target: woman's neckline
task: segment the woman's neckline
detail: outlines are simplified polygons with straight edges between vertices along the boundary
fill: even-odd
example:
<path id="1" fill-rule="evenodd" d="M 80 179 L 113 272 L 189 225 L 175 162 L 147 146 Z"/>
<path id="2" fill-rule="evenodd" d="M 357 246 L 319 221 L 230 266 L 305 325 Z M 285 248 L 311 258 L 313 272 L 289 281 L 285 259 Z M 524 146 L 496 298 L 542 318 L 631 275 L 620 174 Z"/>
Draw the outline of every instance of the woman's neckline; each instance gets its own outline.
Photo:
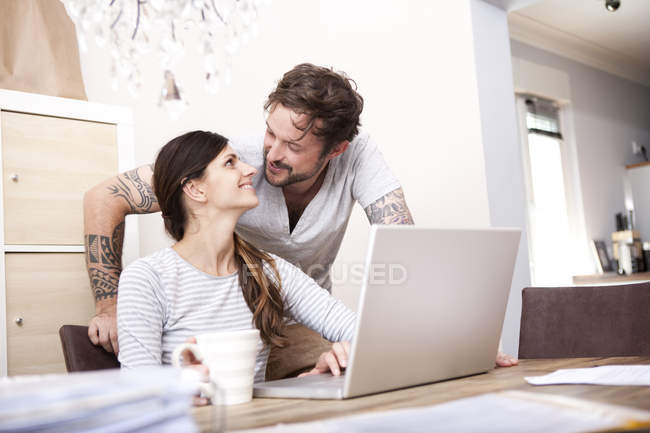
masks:
<path id="1" fill-rule="evenodd" d="M 197 272 L 213 279 L 228 279 L 237 276 L 238 272 L 236 271 L 233 273 L 226 275 L 215 275 L 204 271 L 198 268 L 181 256 L 175 249 L 171 246 L 167 248 L 179 259 L 185 264 L 192 269 Z"/>

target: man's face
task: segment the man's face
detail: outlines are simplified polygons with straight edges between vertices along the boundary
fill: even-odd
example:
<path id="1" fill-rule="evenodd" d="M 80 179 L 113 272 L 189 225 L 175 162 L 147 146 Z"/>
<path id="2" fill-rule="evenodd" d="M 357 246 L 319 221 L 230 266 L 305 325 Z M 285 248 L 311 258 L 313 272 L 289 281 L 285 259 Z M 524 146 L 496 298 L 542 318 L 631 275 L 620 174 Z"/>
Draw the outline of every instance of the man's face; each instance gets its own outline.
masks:
<path id="1" fill-rule="evenodd" d="M 305 115 L 298 114 L 280 104 L 276 104 L 272 107 L 267 119 L 267 127 L 264 139 L 264 174 L 267 181 L 274 186 L 285 186 L 307 180 L 317 175 L 327 161 L 327 157 L 322 154 L 324 143 L 310 131 L 306 136 L 302 137 L 304 132 L 294 126 L 305 127 L 310 119 Z"/>

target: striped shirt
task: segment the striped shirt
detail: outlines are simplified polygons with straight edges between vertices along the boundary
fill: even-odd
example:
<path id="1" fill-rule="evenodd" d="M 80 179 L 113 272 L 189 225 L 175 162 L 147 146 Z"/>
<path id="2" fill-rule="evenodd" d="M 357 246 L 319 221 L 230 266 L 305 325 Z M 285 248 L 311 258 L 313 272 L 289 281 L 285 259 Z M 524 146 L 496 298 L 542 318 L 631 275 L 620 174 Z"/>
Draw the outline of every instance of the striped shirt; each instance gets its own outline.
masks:
<path id="1" fill-rule="evenodd" d="M 215 276 L 202 272 L 183 259 L 171 248 L 166 248 L 134 262 L 123 271 L 120 278 L 117 311 L 119 350 L 119 360 L 123 368 L 129 368 L 147 365 L 171 364 L 171 355 L 175 347 L 185 342 L 190 337 L 210 332 L 253 329 L 252 314 L 242 294 L 237 273 L 226 276 Z M 356 315 L 295 266 L 275 255 L 271 255 L 275 261 L 281 280 L 286 319 L 296 321 L 314 330 L 330 341 L 348 341 L 352 339 Z M 264 381 L 269 349 L 259 341 L 255 372 L 255 381 Z"/>

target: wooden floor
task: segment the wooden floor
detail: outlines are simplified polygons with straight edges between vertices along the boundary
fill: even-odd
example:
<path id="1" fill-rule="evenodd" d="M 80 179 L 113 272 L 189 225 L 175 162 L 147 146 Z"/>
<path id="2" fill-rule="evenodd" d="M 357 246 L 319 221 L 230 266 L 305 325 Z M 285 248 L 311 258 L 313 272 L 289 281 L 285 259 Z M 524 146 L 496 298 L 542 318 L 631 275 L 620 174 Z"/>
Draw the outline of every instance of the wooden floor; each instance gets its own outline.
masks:
<path id="1" fill-rule="evenodd" d="M 495 369 L 487 373 L 474 376 L 341 401 L 325 400 L 255 399 L 252 402 L 226 408 L 226 422 L 228 431 L 274 425 L 278 423 L 295 423 L 369 412 L 431 405 L 485 393 L 506 390 L 515 390 L 562 395 L 650 410 L 650 387 L 575 385 L 541 386 L 533 386 L 526 383 L 523 377 L 546 374 L 561 368 L 576 368 L 615 364 L 650 364 L 650 357 L 627 357 L 623 358 L 591 358 L 540 360 L 520 360 L 520 366 Z M 211 407 L 194 408 L 194 415 L 202 432 L 209 432 L 214 411 Z"/>

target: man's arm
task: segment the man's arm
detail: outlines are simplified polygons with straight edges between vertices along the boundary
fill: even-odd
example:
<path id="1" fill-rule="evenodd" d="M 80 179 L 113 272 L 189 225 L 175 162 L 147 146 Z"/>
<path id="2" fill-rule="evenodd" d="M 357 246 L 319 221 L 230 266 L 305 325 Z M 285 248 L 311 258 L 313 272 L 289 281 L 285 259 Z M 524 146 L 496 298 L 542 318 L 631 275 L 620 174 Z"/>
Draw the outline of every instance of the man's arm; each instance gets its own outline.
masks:
<path id="1" fill-rule="evenodd" d="M 119 349 L 117 338 L 116 309 L 118 285 L 121 268 L 122 251 L 124 236 L 125 216 L 129 214 L 140 214 L 158 212 L 159 207 L 151 186 L 152 166 L 144 166 L 122 173 L 95 186 L 84 194 L 84 228 L 86 257 L 86 264 L 91 286 L 95 297 L 96 314 L 89 323 L 89 337 L 94 344 L 100 344 L 108 351 L 117 353 Z"/>
<path id="2" fill-rule="evenodd" d="M 383 196 L 364 209 L 371 224 L 403 224 L 412 225 L 414 222 L 405 200 L 402 188 L 398 188 Z"/>

